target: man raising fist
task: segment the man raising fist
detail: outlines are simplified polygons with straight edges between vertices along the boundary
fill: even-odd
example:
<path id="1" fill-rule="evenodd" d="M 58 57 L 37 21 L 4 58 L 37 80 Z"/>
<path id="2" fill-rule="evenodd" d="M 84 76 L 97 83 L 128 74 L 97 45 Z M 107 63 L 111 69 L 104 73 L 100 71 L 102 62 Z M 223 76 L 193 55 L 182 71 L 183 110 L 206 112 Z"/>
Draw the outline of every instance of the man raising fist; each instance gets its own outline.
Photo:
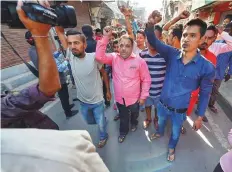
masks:
<path id="1" fill-rule="evenodd" d="M 214 66 L 202 56 L 197 49 L 200 44 L 204 41 L 203 37 L 205 34 L 207 26 L 205 22 L 199 19 L 190 20 L 186 25 L 181 39 L 181 50 L 175 49 L 175 48 L 164 44 L 155 37 L 154 30 L 154 25 L 160 21 L 161 21 L 161 16 L 158 11 L 154 11 L 149 17 L 145 32 L 150 45 L 154 47 L 159 54 L 163 57 L 167 63 L 166 70 L 166 74 L 159 104 L 157 105 L 158 119 L 158 125 L 159 127 L 158 132 L 152 135 L 150 139 L 154 139 L 158 138 L 164 134 L 165 125 L 168 118 L 170 117 L 172 122 L 172 133 L 169 141 L 168 161 L 173 161 L 175 158 L 175 149 L 179 139 L 181 127 L 186 118 L 186 113 L 189 103 L 192 91 L 193 91 L 200 87 L 199 95 L 200 95 L 198 107 L 198 117 L 194 124 L 193 129 L 197 130 L 201 128 L 202 118 L 205 114 L 209 99 L 212 89 L 215 72 Z"/>
<path id="2" fill-rule="evenodd" d="M 148 96 L 151 83 L 151 79 L 146 62 L 141 58 L 137 57 L 132 51 L 133 47 L 133 39 L 128 36 L 122 36 L 119 40 L 119 53 L 111 53 L 107 54 L 105 53 L 108 42 L 110 37 L 111 37 L 112 31 L 110 27 L 105 27 L 103 33 L 103 37 L 101 41 L 98 41 L 96 51 L 96 60 L 101 63 L 107 64 L 112 66 L 112 69 L 115 98 L 119 110 L 120 118 L 120 135 L 118 140 L 121 144 L 129 131 L 129 121 L 131 121 L 131 131 L 134 132 L 137 128 L 138 123 L 137 119 L 139 114 L 139 104 L 142 105 L 144 104 L 145 100 Z"/>

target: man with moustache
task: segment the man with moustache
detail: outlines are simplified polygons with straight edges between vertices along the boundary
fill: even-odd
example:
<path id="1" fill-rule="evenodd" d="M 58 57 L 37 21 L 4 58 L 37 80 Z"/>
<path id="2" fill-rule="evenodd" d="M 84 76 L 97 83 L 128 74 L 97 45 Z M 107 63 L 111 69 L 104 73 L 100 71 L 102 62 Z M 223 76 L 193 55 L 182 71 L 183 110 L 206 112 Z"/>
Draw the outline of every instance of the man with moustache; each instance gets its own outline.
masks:
<path id="1" fill-rule="evenodd" d="M 231 53 L 232 51 L 232 37 L 228 32 L 224 31 L 224 27 L 216 27 L 212 25 L 208 27 L 205 36 L 205 43 L 200 47 L 201 51 L 202 54 L 206 56 L 205 57 L 211 61 L 209 58 L 209 52 L 213 53 L 217 58 L 216 61 L 218 61 L 217 66 L 215 65 L 216 68 L 223 63 L 226 64 L 221 67 L 224 69 L 223 73 L 225 73 L 226 66 L 229 66 L 228 65 L 228 58 L 230 55 L 226 54 L 229 56 L 225 59 L 224 63 L 220 58 L 224 58 L 220 55 L 226 53 Z M 217 109 L 215 106 L 216 98 L 219 93 L 218 90 L 221 84 L 221 82 L 223 79 L 223 77 L 219 79 L 217 76 L 218 76 L 218 70 L 216 70 L 216 77 L 213 86 L 212 93 L 210 98 L 208 107 L 212 112 L 217 113 Z M 216 40 L 218 34 L 219 34 L 221 39 L 224 40 L 224 43 L 219 43 L 214 41 Z M 228 75 L 227 74 L 226 77 L 226 81 L 228 77 Z"/>
<path id="2" fill-rule="evenodd" d="M 215 70 L 213 65 L 200 54 L 198 47 L 203 41 L 207 26 L 205 22 L 200 19 L 194 19 L 189 21 L 186 25 L 181 40 L 181 50 L 176 49 L 163 43 L 157 39 L 154 33 L 154 25 L 161 21 L 162 17 L 158 11 L 154 11 L 149 17 L 145 32 L 149 43 L 163 57 L 164 57 L 167 64 L 164 83 L 161 94 L 160 101 L 157 106 L 158 118 L 158 123 L 159 127 L 158 132 L 152 135 L 150 139 L 156 139 L 162 136 L 164 133 L 165 126 L 168 118 L 171 118 L 172 124 L 172 133 L 169 142 L 169 146 L 167 160 L 172 162 L 175 158 L 175 151 L 180 135 L 181 127 L 186 118 L 186 113 L 189 103 L 192 91 L 193 91 L 200 87 L 200 100 L 198 106 L 198 117 L 195 121 L 193 127 L 194 130 L 201 128 L 202 122 L 202 118 L 205 114 L 213 84 L 215 74 Z"/>
<path id="3" fill-rule="evenodd" d="M 129 125 L 131 122 L 131 131 L 134 132 L 136 131 L 138 123 L 137 119 L 139 115 L 139 105 L 144 105 L 145 101 L 148 96 L 151 83 L 151 78 L 148 69 L 148 67 L 144 59 L 141 58 L 132 53 L 134 40 L 126 35 L 121 37 L 119 41 L 119 53 L 110 53 L 106 54 L 106 47 L 110 38 L 112 34 L 112 31 L 110 27 L 104 27 L 104 35 L 102 40 L 98 41 L 97 45 L 96 54 L 96 60 L 101 63 L 107 64 L 112 66 L 113 81 L 115 97 L 119 111 L 120 119 L 120 134 L 117 140 L 121 143 L 124 141 L 129 131 Z"/>

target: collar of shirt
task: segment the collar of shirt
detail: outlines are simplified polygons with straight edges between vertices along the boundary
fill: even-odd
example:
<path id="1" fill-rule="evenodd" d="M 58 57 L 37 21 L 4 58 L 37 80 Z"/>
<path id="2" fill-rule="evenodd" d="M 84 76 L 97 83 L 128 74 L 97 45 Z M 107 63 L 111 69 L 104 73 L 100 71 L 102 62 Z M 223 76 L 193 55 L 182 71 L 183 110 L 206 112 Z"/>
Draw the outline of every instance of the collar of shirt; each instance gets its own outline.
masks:
<path id="1" fill-rule="evenodd" d="M 197 62 L 201 56 L 200 52 L 201 51 L 197 50 L 197 54 L 195 55 L 191 61 L 192 62 L 197 63 Z M 177 59 L 181 59 L 183 55 L 183 53 L 182 51 L 178 57 L 177 55 Z"/>
<path id="2" fill-rule="evenodd" d="M 147 55 L 151 57 L 155 57 L 161 54 L 158 53 L 158 52 L 154 55 L 152 55 L 150 54 L 148 49 L 144 50 L 143 49 L 144 55 Z M 142 55 L 142 52 L 141 53 Z"/>
<path id="3" fill-rule="evenodd" d="M 125 59 L 120 56 L 120 53 L 116 53 L 118 57 L 119 57 L 125 60 L 132 59 L 130 58 L 135 58 L 136 56 L 132 51 L 132 53 L 129 57 Z"/>

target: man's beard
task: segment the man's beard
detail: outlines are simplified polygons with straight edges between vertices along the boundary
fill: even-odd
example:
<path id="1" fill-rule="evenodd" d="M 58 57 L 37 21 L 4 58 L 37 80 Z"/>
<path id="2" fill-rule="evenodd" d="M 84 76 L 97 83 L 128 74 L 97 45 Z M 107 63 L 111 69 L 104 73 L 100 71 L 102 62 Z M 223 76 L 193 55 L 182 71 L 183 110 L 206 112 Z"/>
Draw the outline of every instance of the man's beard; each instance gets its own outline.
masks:
<path id="1" fill-rule="evenodd" d="M 82 53 L 73 53 L 72 51 L 72 53 L 75 57 L 79 58 L 84 54 Z"/>

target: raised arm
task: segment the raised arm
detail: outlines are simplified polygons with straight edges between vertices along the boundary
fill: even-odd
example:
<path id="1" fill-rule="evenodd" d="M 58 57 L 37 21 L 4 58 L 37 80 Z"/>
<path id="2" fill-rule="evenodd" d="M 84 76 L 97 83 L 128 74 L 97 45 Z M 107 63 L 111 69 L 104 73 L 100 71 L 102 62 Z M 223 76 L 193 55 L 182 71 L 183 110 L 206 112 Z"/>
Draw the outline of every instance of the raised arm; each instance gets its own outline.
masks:
<path id="1" fill-rule="evenodd" d="M 209 47 L 209 51 L 211 52 L 216 56 L 220 55 L 218 54 L 226 53 L 232 51 L 232 46 L 225 43 L 214 43 Z"/>
<path id="2" fill-rule="evenodd" d="M 59 40 L 60 40 L 64 50 L 67 50 L 68 48 L 68 44 L 66 36 L 64 32 L 64 28 L 57 26 L 55 28 L 57 34 L 59 38 Z"/>
<path id="3" fill-rule="evenodd" d="M 97 42 L 96 53 L 96 60 L 101 63 L 104 64 L 112 65 L 112 62 L 114 57 L 113 53 L 107 53 L 106 55 L 106 50 L 108 42 L 109 42 L 109 38 L 112 34 L 112 31 L 110 27 L 108 26 L 104 28 L 103 33 L 103 38 Z"/>
<path id="4" fill-rule="evenodd" d="M 162 18 L 161 14 L 157 11 L 153 11 L 153 13 L 149 16 L 148 21 L 148 23 L 146 25 L 145 33 L 148 41 L 151 46 L 155 48 L 158 53 L 160 53 L 161 56 L 164 57 L 166 61 L 169 61 L 171 57 L 175 57 L 173 55 L 179 52 L 178 50 L 173 47 L 167 45 L 162 42 L 158 39 L 156 37 L 154 33 L 154 25 L 161 21 Z"/>
<path id="5" fill-rule="evenodd" d="M 39 60 L 39 90 L 47 96 L 54 96 L 54 95 L 60 88 L 60 82 L 56 64 L 52 54 L 51 48 L 51 44 L 48 37 L 48 34 L 51 27 L 50 25 L 35 22 L 29 19 L 21 8 L 23 4 L 23 2 L 22 1 L 18 1 L 17 10 L 18 15 L 20 19 L 27 29 L 32 33 L 32 37 L 34 38 L 37 52 Z M 42 5 L 47 6 L 48 2 L 43 0 Z"/>
<path id="6" fill-rule="evenodd" d="M 224 41 L 225 39 L 225 41 L 228 45 L 232 46 L 232 36 L 230 36 L 228 32 L 224 31 L 228 28 L 224 28 L 223 26 L 216 26 L 217 29 L 219 34 L 220 34 L 220 36 Z"/>
<path id="7" fill-rule="evenodd" d="M 132 12 L 132 10 L 123 6 L 118 8 L 120 9 L 120 11 L 124 14 L 125 18 L 125 22 L 128 34 L 132 39 L 136 39 L 134 37 L 133 30 L 131 22 Z"/>
<path id="8" fill-rule="evenodd" d="M 170 27 L 182 19 L 187 19 L 190 15 L 189 11 L 185 10 L 184 11 L 179 14 L 179 15 L 168 22 L 163 26 L 163 30 L 166 31 L 168 31 Z"/>

